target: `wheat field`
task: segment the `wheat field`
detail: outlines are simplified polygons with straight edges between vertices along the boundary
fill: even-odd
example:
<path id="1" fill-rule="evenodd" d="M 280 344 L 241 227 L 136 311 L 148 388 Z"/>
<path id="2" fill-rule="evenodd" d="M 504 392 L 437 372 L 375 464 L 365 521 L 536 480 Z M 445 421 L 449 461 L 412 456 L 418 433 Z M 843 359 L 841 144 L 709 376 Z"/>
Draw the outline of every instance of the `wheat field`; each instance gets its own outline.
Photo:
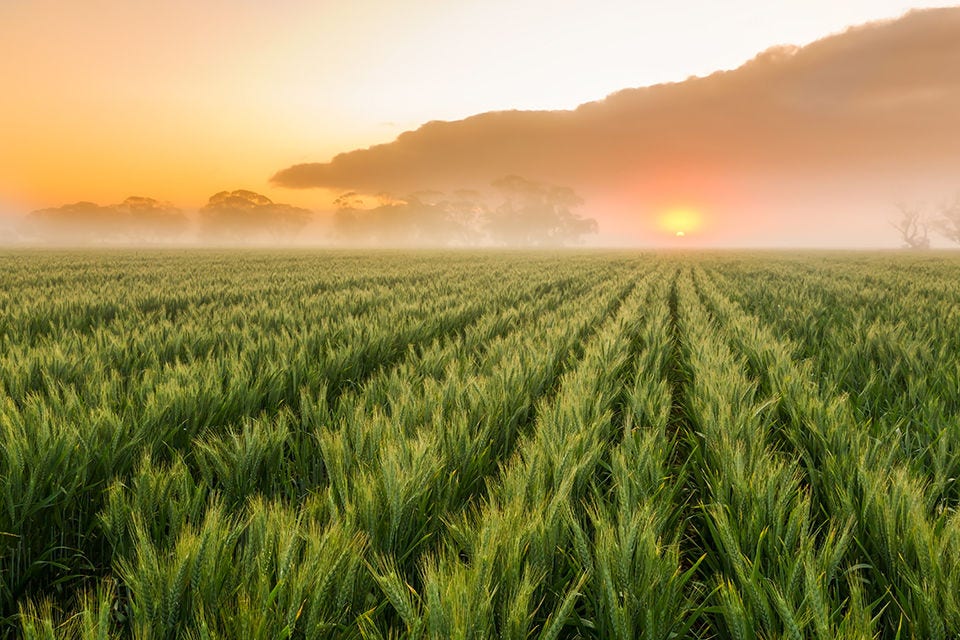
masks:
<path id="1" fill-rule="evenodd" d="M 328 252 L 7 252 L 0 261 L 0 636 L 31 638 L 734 638 L 950 638 L 960 633 L 960 257 L 952 253 Z"/>

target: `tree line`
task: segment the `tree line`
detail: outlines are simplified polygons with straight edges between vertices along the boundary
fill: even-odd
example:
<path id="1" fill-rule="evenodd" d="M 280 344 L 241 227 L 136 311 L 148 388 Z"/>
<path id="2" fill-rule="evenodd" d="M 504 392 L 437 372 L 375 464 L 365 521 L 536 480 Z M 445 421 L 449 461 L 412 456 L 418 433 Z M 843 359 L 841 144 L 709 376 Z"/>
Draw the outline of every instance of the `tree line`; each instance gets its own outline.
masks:
<path id="1" fill-rule="evenodd" d="M 398 198 L 384 193 L 371 200 L 351 191 L 334 199 L 328 239 L 348 245 L 422 246 L 560 246 L 581 241 L 584 236 L 597 232 L 597 222 L 574 211 L 584 202 L 572 189 L 533 181 L 517 176 L 507 176 L 491 183 L 491 191 L 457 190 L 450 193 L 419 191 Z M 192 216 L 168 202 L 146 197 L 129 197 L 119 204 L 103 205 L 85 201 L 32 211 L 19 227 L 19 234 L 26 240 L 65 244 L 175 243 L 194 236 L 200 241 L 230 243 L 279 243 L 292 241 L 319 215 L 310 210 L 278 202 L 251 190 L 218 191 Z"/>
<path id="2" fill-rule="evenodd" d="M 494 204 L 490 202 L 489 196 L 475 190 L 457 190 L 451 193 L 432 191 L 415 192 L 399 198 L 381 194 L 374 206 L 367 206 L 365 200 L 352 191 L 335 200 L 334 230 L 338 237 L 351 244 L 418 245 L 453 245 L 466 246 L 484 244 L 507 246 L 560 246 L 580 242 L 584 236 L 597 232 L 597 222 L 573 211 L 584 202 L 572 189 L 539 183 L 517 176 L 507 176 L 493 182 Z"/>
<path id="3" fill-rule="evenodd" d="M 118 204 L 102 206 L 91 202 L 80 202 L 30 212 L 21 226 L 21 233 L 26 239 L 71 244 L 108 244 L 130 242 L 167 243 L 179 241 L 193 229 L 201 239 L 220 241 L 277 240 L 290 239 L 306 225 L 313 215 L 309 210 L 286 204 L 275 203 L 265 196 L 248 190 L 215 193 L 199 211 L 194 224 L 184 211 L 169 203 L 146 197 L 132 196 Z"/>

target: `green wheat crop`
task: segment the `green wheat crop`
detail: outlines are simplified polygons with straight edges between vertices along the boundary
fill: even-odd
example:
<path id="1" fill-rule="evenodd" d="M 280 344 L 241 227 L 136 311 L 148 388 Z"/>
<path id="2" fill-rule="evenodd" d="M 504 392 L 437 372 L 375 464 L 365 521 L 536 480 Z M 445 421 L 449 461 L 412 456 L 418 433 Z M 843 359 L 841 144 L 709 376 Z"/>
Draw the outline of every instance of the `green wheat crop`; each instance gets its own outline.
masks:
<path id="1" fill-rule="evenodd" d="M 952 254 L 518 252 L 9 252 L 0 254 L 0 638 L 548 638 L 790 638 L 954 638 L 960 634 L 960 258 Z"/>

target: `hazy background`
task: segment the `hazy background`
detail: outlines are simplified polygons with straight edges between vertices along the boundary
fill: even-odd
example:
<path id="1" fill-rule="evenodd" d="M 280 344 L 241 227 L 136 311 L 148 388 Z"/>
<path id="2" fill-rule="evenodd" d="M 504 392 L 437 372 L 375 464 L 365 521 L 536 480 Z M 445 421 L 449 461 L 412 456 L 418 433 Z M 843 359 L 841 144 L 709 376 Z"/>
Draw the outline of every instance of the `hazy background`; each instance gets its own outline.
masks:
<path id="1" fill-rule="evenodd" d="M 960 9 L 926 12 L 846 31 L 848 25 L 900 17 L 912 4 L 879 0 L 844 2 L 513 2 L 323 3 L 290 0 L 275 8 L 256 2 L 166 2 L 159 6 L 111 0 L 0 3 L 0 78 L 5 90 L 0 106 L 0 240 L 41 238 L 64 242 L 121 242 L 133 237 L 150 242 L 345 242 L 359 244 L 553 244 L 578 241 L 604 245 L 681 246 L 898 246 L 897 202 L 932 211 L 960 188 Z M 767 50 L 786 42 L 810 47 Z"/>

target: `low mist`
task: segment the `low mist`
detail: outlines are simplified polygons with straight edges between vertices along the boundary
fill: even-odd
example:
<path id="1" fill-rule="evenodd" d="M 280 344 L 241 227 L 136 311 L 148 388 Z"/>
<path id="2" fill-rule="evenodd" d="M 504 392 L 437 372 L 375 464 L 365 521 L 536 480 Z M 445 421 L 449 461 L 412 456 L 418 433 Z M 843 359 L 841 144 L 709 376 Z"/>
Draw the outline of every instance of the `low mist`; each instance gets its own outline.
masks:
<path id="1" fill-rule="evenodd" d="M 372 199 L 350 191 L 333 200 L 333 210 L 320 213 L 274 201 L 250 190 L 221 191 L 211 196 L 207 204 L 195 212 L 185 212 L 169 203 L 146 197 L 129 197 L 119 204 L 109 205 L 81 202 L 33 211 L 20 220 L 5 220 L 6 239 L 16 243 L 57 246 L 259 246 L 316 245 L 355 247 L 558 247 L 581 244 L 598 230 L 597 222 L 576 212 L 584 202 L 571 188 L 535 182 L 519 176 L 504 176 L 482 190 L 424 191 L 394 197 L 382 192 Z"/>
<path id="2" fill-rule="evenodd" d="M 934 210 L 960 188 L 960 8 L 914 11 L 900 19 L 861 26 L 803 47 L 779 47 L 763 53 L 736 70 L 670 84 L 624 90 L 571 111 L 514 111 L 483 113 L 457 122 L 431 122 L 386 144 L 343 153 L 326 162 L 297 164 L 276 172 L 274 184 L 291 188 L 319 188 L 366 193 L 480 187 L 505 174 L 573 187 L 587 202 L 586 212 L 599 222 L 598 242 L 660 246 L 678 236 L 662 219 L 678 208 L 696 209 L 702 222 L 698 230 L 683 230 L 686 243 L 708 246 L 896 246 L 900 240 L 888 221 L 898 215 L 897 202 L 922 202 Z"/>
<path id="3" fill-rule="evenodd" d="M 130 197 L 115 205 L 81 201 L 0 220 L 0 242 L 57 245 L 152 245 L 494 246 L 789 247 L 953 247 L 960 239 L 955 203 L 960 182 L 960 7 L 909 12 L 902 18 L 853 28 L 802 47 L 778 47 L 765 52 L 737 69 L 675 83 L 624 90 L 569 111 L 509 111 L 484 113 L 455 122 L 430 122 L 387 143 L 339 154 L 326 162 L 308 162 L 282 168 L 271 178 L 270 197 L 251 190 L 219 191 L 197 210 L 186 210 L 152 197 Z M 288 190 L 316 189 L 316 208 L 312 210 L 278 202 Z"/>

